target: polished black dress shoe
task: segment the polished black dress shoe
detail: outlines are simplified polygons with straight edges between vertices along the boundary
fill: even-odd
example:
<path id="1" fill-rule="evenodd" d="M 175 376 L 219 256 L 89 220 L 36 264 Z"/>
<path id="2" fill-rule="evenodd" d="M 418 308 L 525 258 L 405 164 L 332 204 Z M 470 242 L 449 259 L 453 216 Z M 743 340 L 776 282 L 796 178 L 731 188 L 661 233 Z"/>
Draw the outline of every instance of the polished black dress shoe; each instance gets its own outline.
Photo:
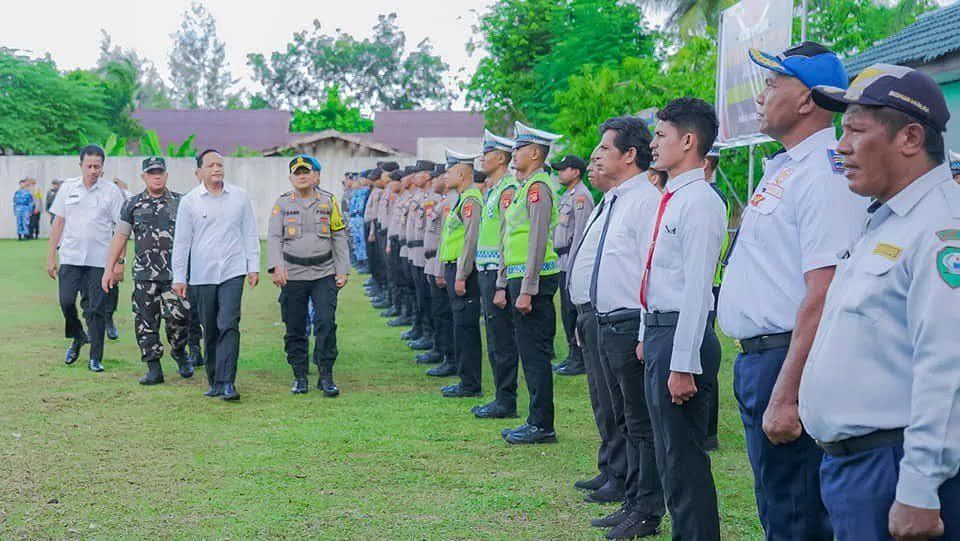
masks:
<path id="1" fill-rule="evenodd" d="M 372 308 L 377 309 L 382 309 L 389 308 L 390 304 L 387 300 L 383 299 L 372 299 L 371 304 Z"/>
<path id="2" fill-rule="evenodd" d="M 436 364 L 442 362 L 442 356 L 438 351 L 432 350 L 425 353 L 416 356 L 416 364 Z"/>
<path id="3" fill-rule="evenodd" d="M 498 402 L 494 401 L 484 405 L 475 406 L 470 410 L 476 417 L 481 419 L 494 418 L 514 418 L 518 417 L 517 412 L 515 407 L 511 409 L 509 407 L 500 405 Z"/>
<path id="4" fill-rule="evenodd" d="M 601 473 L 591 479 L 578 481 L 574 483 L 574 488 L 581 490 L 594 491 L 600 488 L 605 484 L 607 477 L 605 474 Z"/>
<path id="5" fill-rule="evenodd" d="M 222 394 L 221 396 L 224 401 L 235 401 L 240 399 L 240 395 L 236 389 L 233 383 L 222 383 Z"/>
<path id="6" fill-rule="evenodd" d="M 215 384 L 211 384 L 207 391 L 204 394 L 204 396 L 209 397 L 216 397 L 223 396 L 223 384 L 213 383 Z"/>
<path id="7" fill-rule="evenodd" d="M 568 364 L 568 359 L 565 359 L 565 360 L 559 363 L 551 365 L 552 370 L 555 372 L 564 367 Z"/>
<path id="8" fill-rule="evenodd" d="M 139 384 L 144 385 L 155 385 L 163 383 L 164 379 L 161 366 L 159 361 L 148 361 L 148 371 L 144 376 L 139 379 Z"/>
<path id="9" fill-rule="evenodd" d="M 413 350 L 418 351 L 426 351 L 432 349 L 434 345 L 433 340 L 427 337 L 421 337 L 421 338 L 407 342 L 407 346 Z"/>
<path id="10" fill-rule="evenodd" d="M 622 483 L 613 479 L 608 479 L 603 486 L 596 490 L 587 494 L 584 498 L 584 501 L 590 503 L 597 503 L 604 504 L 622 502 L 624 499 L 624 488 Z"/>
<path id="11" fill-rule="evenodd" d="M 387 322 L 388 327 L 399 327 L 410 326 L 413 324 L 413 320 L 410 316 L 404 317 L 400 316 Z"/>
<path id="12" fill-rule="evenodd" d="M 653 536 L 659 533 L 661 520 L 659 517 L 651 516 L 647 513 L 638 511 L 631 511 L 622 521 L 605 534 L 606 539 L 614 540 L 617 539 L 635 539 Z"/>
<path id="13" fill-rule="evenodd" d="M 442 363 L 426 371 L 427 376 L 440 377 L 447 377 L 457 375 L 457 368 L 455 364 L 445 359 Z"/>
<path id="14" fill-rule="evenodd" d="M 406 341 L 417 340 L 422 337 L 422 333 L 418 328 L 414 327 L 402 333 L 400 337 L 401 339 Z"/>
<path id="15" fill-rule="evenodd" d="M 88 340 L 85 334 L 79 338 L 74 338 L 71 344 L 67 349 L 64 360 L 65 364 L 70 365 L 74 363 L 78 359 L 80 351 L 83 345 L 87 344 Z"/>
<path id="16" fill-rule="evenodd" d="M 585 365 L 582 363 L 576 363 L 570 362 L 554 370 L 558 375 L 565 376 L 573 376 L 582 375 L 586 373 Z"/>
<path id="17" fill-rule="evenodd" d="M 380 316 L 384 318 L 390 318 L 398 316 L 399 312 L 396 307 L 391 305 L 384 311 L 380 313 Z"/>
<path id="18" fill-rule="evenodd" d="M 372 277 L 365 280 L 364 285 L 366 287 L 371 287 L 375 285 L 376 283 Z"/>
<path id="19" fill-rule="evenodd" d="M 119 336 L 118 330 L 115 325 L 112 318 L 110 318 L 106 321 L 105 328 L 105 333 L 107 338 L 111 340 L 118 340 Z"/>
<path id="20" fill-rule="evenodd" d="M 715 451 L 719 451 L 719 443 L 718 438 L 715 434 L 714 436 L 708 436 L 705 441 L 704 446 L 705 450 L 709 452 Z"/>
<path id="21" fill-rule="evenodd" d="M 296 378 L 294 383 L 291 389 L 291 394 L 306 394 L 308 391 L 308 381 L 306 377 L 302 378 Z"/>
<path id="22" fill-rule="evenodd" d="M 341 392 L 334 382 L 333 377 L 332 370 L 328 369 L 321 369 L 318 384 L 318 386 L 326 397 L 337 397 Z"/>
<path id="23" fill-rule="evenodd" d="M 442 390 L 442 396 L 446 398 L 459 398 L 482 397 L 482 392 L 479 390 L 471 390 L 466 388 L 461 384 L 457 383 Z"/>
<path id="24" fill-rule="evenodd" d="M 618 510 L 603 517 L 594 519 L 591 520 L 591 526 L 601 528 L 613 528 L 622 522 L 631 512 L 631 506 L 630 502 L 625 502 Z"/>
<path id="25" fill-rule="evenodd" d="M 513 430 L 505 430 L 502 434 L 504 440 L 510 444 L 530 444 L 553 443 L 558 442 L 555 430 L 545 430 L 530 424 L 525 424 Z"/>
<path id="26" fill-rule="evenodd" d="M 96 359 L 90 359 L 88 366 L 89 370 L 95 372 L 99 373 L 104 371 L 104 368 L 100 360 Z"/>

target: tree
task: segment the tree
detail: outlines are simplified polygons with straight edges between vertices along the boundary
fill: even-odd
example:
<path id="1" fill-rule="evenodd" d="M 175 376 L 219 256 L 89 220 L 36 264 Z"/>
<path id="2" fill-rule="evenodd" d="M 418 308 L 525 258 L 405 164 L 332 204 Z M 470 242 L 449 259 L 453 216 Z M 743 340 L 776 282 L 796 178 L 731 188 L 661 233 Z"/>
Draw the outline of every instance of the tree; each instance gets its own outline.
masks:
<path id="1" fill-rule="evenodd" d="M 336 85 L 346 97 L 368 113 L 377 109 L 407 109 L 419 107 L 448 107 L 451 97 L 442 80 L 449 66 L 433 53 L 432 44 L 426 39 L 407 54 L 405 33 L 397 26 L 397 14 L 379 15 L 372 38 L 359 41 L 352 36 L 339 31 L 332 35 L 325 34 L 319 21 L 315 20 L 312 29 L 295 33 L 291 42 L 282 50 L 271 53 L 269 58 L 259 53 L 248 54 L 248 63 L 253 69 L 255 78 L 263 87 L 262 98 L 273 107 L 293 109 L 318 107 L 324 95 L 320 90 Z"/>
<path id="2" fill-rule="evenodd" d="M 294 111 L 289 128 L 291 132 L 314 132 L 331 129 L 349 133 L 368 132 L 373 131 L 373 121 L 362 116 L 358 108 L 350 106 L 350 100 L 343 100 L 340 96 L 338 86 L 334 85 L 325 89 L 326 99 L 319 109 Z"/>
<path id="3" fill-rule="evenodd" d="M 108 61 L 103 67 L 91 70 L 76 70 L 66 74 L 69 81 L 92 88 L 102 96 L 105 120 L 111 131 L 122 142 L 142 134 L 142 128 L 137 120 L 131 117 L 134 106 L 137 70 L 128 60 Z"/>
<path id="4" fill-rule="evenodd" d="M 169 67 L 172 81 L 171 96 L 175 105 L 182 108 L 196 109 L 201 108 L 223 108 L 227 103 L 229 89 L 233 83 L 225 57 L 225 45 L 217 36 L 216 22 L 200 1 L 194 0 L 188 10 L 184 12 L 180 28 L 172 37 L 174 41 L 173 49 L 169 56 Z"/>
<path id="5" fill-rule="evenodd" d="M 173 107 L 169 96 L 170 92 L 153 62 L 140 56 L 134 49 L 126 49 L 114 44 L 111 37 L 105 30 L 101 29 L 100 55 L 97 62 L 97 70 L 105 70 L 110 64 L 127 64 L 135 70 L 135 77 L 134 102 L 136 108 L 143 108 L 164 109 Z"/>
<path id="6" fill-rule="evenodd" d="M 866 0 L 810 0 L 808 7 L 808 19 L 807 38 L 824 44 L 842 56 L 849 57 L 864 51 L 882 39 L 898 32 L 916 20 L 917 16 L 938 6 L 934 0 L 900 0 L 890 4 Z M 794 23 L 794 37 L 799 41 L 800 29 L 799 17 Z"/>

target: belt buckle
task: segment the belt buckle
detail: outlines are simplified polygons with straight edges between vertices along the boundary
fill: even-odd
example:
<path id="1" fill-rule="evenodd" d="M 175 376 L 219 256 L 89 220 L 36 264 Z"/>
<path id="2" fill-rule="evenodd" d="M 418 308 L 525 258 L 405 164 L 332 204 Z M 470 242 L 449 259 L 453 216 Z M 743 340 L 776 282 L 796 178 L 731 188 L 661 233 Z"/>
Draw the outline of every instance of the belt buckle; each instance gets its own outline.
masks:
<path id="1" fill-rule="evenodd" d="M 745 351 L 742 341 L 743 340 L 735 340 L 736 345 L 738 349 L 739 353 L 743 354 Z"/>

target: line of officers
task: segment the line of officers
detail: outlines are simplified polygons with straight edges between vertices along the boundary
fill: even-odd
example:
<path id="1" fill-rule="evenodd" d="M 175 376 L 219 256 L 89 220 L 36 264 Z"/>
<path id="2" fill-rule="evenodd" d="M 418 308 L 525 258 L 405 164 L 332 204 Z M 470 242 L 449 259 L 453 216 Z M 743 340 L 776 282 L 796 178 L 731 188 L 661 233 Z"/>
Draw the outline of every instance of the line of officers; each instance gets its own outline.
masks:
<path id="1" fill-rule="evenodd" d="M 741 348 L 734 369 L 734 387 L 754 476 L 757 511 L 766 536 L 770 540 L 960 539 L 960 358 L 956 330 L 960 321 L 960 191 L 945 160 L 943 136 L 950 115 L 939 87 L 925 74 L 903 66 L 873 65 L 851 83 L 835 53 L 810 41 L 778 54 L 750 51 L 750 59 L 766 71 L 765 87 L 758 98 L 760 129 L 784 146 L 766 162 L 764 177 L 746 207 L 738 233 L 728 239 L 725 203 L 709 180 L 717 161 L 708 155 L 719 130 L 715 110 L 702 100 L 678 98 L 659 111 L 653 135 L 637 117 L 611 118 L 600 126 L 601 139 L 585 169 L 592 186 L 604 193 L 597 206 L 579 179 L 583 166 L 572 156 L 552 165 L 566 190 L 561 193 L 543 165 L 557 136 L 516 123 L 516 141 L 486 132 L 479 156 L 447 150 L 447 165 L 381 163 L 357 184 L 372 187 L 363 209 L 369 296 L 392 326 L 413 326 L 404 336 L 412 349 L 430 349 L 417 362 L 440 362 L 428 375 L 460 377 L 441 391 L 447 397 L 481 397 L 481 319 L 496 391 L 495 400 L 472 410 L 479 419 L 516 417 L 517 366 L 522 362 L 531 399 L 525 424 L 501 433 L 509 444 L 556 442 L 550 368 L 555 330 L 554 292 L 561 289 L 561 312 L 574 311 L 571 354 L 582 357 L 600 439 L 597 477 L 575 483 L 591 502 L 623 502 L 619 510 L 591 522 L 613 540 L 655 535 L 669 509 L 674 539 L 720 539 L 719 505 L 708 451 L 714 444 L 720 347 L 715 321 Z M 842 110 L 844 135 L 838 141 L 832 121 Z"/>

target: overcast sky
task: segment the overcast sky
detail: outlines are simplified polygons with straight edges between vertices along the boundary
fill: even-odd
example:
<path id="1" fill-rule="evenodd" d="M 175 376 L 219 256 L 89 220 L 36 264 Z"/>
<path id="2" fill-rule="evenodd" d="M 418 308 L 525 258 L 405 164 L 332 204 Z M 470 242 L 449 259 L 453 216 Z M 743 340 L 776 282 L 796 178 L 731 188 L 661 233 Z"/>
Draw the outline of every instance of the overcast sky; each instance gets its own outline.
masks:
<path id="1" fill-rule="evenodd" d="M 461 70 L 471 74 L 479 58 L 468 56 L 465 47 L 470 35 L 470 26 L 492 1 L 487 0 L 298 0 L 205 0 L 205 4 L 216 20 L 220 37 L 225 42 L 229 66 L 234 77 L 249 80 L 252 74 L 246 63 L 246 54 L 252 52 L 268 53 L 285 47 L 294 32 L 311 28 L 313 19 L 319 19 L 326 33 L 333 33 L 337 27 L 360 39 L 369 37 L 378 15 L 393 12 L 398 13 L 398 23 L 406 35 L 408 47 L 413 47 L 422 39 L 429 37 L 436 53 L 449 65 L 454 76 Z M 168 73 L 167 59 L 172 43 L 171 35 L 176 31 L 191 0 L 86 0 L 82 2 L 42 0 L 3 1 L 0 19 L 0 46 L 25 50 L 37 56 L 49 53 L 61 69 L 88 68 L 96 63 L 101 39 L 100 28 L 107 30 L 116 45 L 134 49 L 154 62 L 165 77 Z"/>

